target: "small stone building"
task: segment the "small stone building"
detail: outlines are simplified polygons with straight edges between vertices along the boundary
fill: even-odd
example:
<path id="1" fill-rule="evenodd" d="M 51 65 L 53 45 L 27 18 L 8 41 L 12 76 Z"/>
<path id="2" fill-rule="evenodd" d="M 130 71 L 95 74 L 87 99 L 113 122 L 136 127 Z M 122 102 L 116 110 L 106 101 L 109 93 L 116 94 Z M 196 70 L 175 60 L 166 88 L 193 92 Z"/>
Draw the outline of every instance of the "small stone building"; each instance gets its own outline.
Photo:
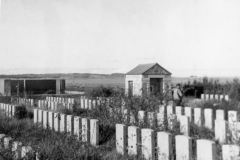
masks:
<path id="1" fill-rule="evenodd" d="M 125 94 L 128 95 L 138 95 L 140 96 L 144 94 L 144 93 L 157 95 L 163 93 L 165 83 L 170 83 L 171 81 L 171 73 L 162 67 L 157 63 L 153 63 L 149 64 L 141 64 L 136 67 L 127 73 L 126 72 L 125 83 Z"/>

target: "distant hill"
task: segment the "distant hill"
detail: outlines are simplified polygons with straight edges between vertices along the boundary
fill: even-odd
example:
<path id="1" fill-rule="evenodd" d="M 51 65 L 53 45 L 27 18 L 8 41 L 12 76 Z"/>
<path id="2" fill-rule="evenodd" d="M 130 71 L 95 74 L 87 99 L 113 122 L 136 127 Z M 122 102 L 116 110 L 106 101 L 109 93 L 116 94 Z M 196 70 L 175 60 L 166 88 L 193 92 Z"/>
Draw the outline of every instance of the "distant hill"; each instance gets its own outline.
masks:
<path id="1" fill-rule="evenodd" d="M 0 75 L 0 78 L 62 78 L 69 79 L 86 78 L 98 79 L 111 78 L 124 78 L 125 76 L 126 75 L 122 73 L 104 74 L 100 74 L 82 73 L 54 73 L 52 74 L 25 74 L 7 75 Z"/>

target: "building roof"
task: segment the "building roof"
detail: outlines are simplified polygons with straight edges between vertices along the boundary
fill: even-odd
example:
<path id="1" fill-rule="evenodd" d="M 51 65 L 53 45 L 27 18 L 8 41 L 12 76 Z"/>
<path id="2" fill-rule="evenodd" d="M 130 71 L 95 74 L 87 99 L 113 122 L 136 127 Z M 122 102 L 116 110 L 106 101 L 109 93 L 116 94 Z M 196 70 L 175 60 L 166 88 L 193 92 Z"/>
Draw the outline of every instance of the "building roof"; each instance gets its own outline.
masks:
<path id="1" fill-rule="evenodd" d="M 160 73 L 164 75 L 171 75 L 171 73 L 162 67 L 157 63 L 150 63 L 148 64 L 140 64 L 136 67 L 127 73 L 125 74 L 128 75 L 144 75 L 146 72 L 155 67 L 156 69 L 156 66 L 158 70 L 161 70 Z M 157 75 L 159 74 L 159 72 L 157 73 L 155 74 Z M 147 74 L 149 74 L 148 72 Z M 150 74 L 152 74 L 151 72 Z"/>

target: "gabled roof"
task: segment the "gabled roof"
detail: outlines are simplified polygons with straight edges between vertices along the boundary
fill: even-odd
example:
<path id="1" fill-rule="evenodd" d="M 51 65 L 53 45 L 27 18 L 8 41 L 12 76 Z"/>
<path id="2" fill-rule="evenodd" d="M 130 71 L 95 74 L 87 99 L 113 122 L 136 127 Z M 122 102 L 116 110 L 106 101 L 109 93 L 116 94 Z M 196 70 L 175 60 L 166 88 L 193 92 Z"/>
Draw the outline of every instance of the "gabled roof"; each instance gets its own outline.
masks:
<path id="1" fill-rule="evenodd" d="M 167 75 L 171 75 L 171 73 L 162 67 L 157 63 L 150 63 L 148 64 L 140 64 L 136 67 L 127 73 L 125 74 L 128 75 L 142 75 L 146 72 L 155 67 L 156 68 L 157 66 L 160 70 L 161 68 L 162 74 Z"/>

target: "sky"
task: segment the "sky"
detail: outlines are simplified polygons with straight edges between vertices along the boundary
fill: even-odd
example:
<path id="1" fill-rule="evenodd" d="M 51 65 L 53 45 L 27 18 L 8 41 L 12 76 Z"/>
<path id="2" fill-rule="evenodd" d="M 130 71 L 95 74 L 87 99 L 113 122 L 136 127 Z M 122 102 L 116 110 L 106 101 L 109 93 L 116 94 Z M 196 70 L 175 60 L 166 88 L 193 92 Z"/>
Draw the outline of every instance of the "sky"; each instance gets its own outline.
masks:
<path id="1" fill-rule="evenodd" d="M 240 75 L 240 0 L 234 0 L 127 0 L 1 0 L 0 43 L 0 74 L 46 73 L 101 73 L 105 74 L 114 73 L 125 73 L 140 64 L 149 63 L 158 63 L 172 73 L 173 76 L 187 77 L 192 75 L 196 76 L 223 77 L 235 77 Z"/>

